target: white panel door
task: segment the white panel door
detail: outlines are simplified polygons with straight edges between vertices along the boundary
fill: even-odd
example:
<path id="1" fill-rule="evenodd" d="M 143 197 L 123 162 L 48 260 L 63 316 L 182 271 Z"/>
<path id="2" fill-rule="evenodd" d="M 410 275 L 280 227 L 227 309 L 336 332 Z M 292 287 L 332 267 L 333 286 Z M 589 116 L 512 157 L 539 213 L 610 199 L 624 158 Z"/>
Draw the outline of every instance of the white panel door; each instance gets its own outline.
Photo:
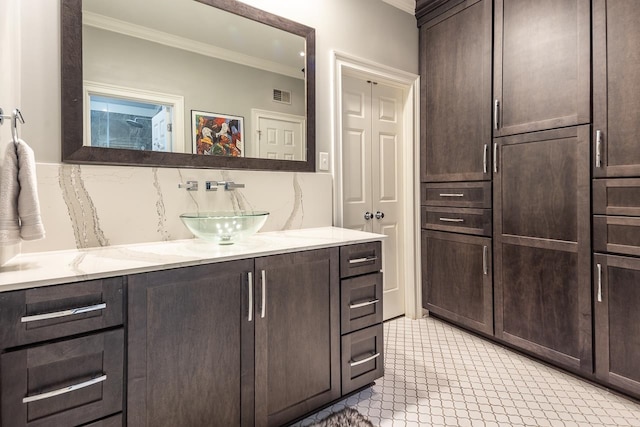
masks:
<path id="1" fill-rule="evenodd" d="M 165 106 L 162 110 L 152 117 L 152 151 L 170 152 L 172 151 L 171 140 L 171 133 L 169 130 L 169 125 L 171 122 L 171 117 Z"/>
<path id="2" fill-rule="evenodd" d="M 402 198 L 401 189 L 403 125 L 403 93 L 401 89 L 349 76 L 343 76 L 342 110 L 343 122 L 342 138 L 343 214 L 343 227 L 387 235 L 383 244 L 384 302 L 383 313 L 385 320 L 404 314 L 405 308 L 403 265 L 402 240 Z"/>
<path id="3" fill-rule="evenodd" d="M 304 149 L 303 125 L 297 120 L 293 120 L 259 117 L 257 130 L 259 141 L 259 157 L 262 158 L 288 160 L 305 160 Z"/>

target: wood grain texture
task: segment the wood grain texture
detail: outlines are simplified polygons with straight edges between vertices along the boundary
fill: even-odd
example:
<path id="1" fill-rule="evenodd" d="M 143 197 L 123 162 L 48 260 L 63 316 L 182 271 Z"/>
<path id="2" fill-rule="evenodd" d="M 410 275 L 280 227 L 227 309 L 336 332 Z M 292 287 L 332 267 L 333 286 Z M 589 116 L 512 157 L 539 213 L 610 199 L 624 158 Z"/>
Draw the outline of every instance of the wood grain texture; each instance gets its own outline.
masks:
<path id="1" fill-rule="evenodd" d="M 530 2 L 511 0 L 500 0 L 495 2 L 494 64 L 494 96 L 500 103 L 500 127 L 493 132 L 495 137 L 589 123 L 591 119 L 590 90 L 591 80 L 590 21 L 591 13 L 589 0 L 545 0 Z"/>
<path id="2" fill-rule="evenodd" d="M 490 209 L 492 206 L 491 182 L 482 181 L 480 182 L 464 182 L 442 183 L 421 183 L 421 193 L 420 204 L 424 206 L 457 207 L 464 208 L 483 208 Z"/>
<path id="3" fill-rule="evenodd" d="M 379 324 L 354 332 L 347 334 L 342 337 L 342 393 L 347 394 L 370 383 L 383 376 L 384 372 L 384 357 L 383 326 L 380 322 Z M 377 353 L 381 354 L 376 358 L 356 366 L 350 366 L 350 362 L 356 362 L 375 355 Z"/>
<path id="4" fill-rule="evenodd" d="M 380 271 L 382 268 L 382 245 L 380 241 L 343 246 L 340 249 L 340 274 L 341 278 L 351 277 Z M 359 260 L 364 258 L 368 258 L 372 261 L 352 263 L 351 261 Z"/>
<path id="5" fill-rule="evenodd" d="M 597 215 L 593 217 L 593 245 L 595 251 L 640 256 L 640 218 L 634 217 L 619 217 L 601 216 Z"/>
<path id="6" fill-rule="evenodd" d="M 597 179 L 593 180 L 593 213 L 600 215 L 640 216 L 640 179 L 634 178 L 626 178 L 622 179 Z"/>
<path id="7" fill-rule="evenodd" d="M 383 322 L 383 274 L 378 272 L 341 280 L 341 335 L 371 326 L 375 324 Z M 370 302 L 378 299 L 379 302 L 359 308 L 350 308 L 351 305 L 362 303 Z"/>
<path id="8" fill-rule="evenodd" d="M 492 1 L 485 0 L 478 2 L 464 2 L 449 11 L 445 16 L 420 27 L 421 110 L 424 114 L 421 123 L 421 182 L 491 180 L 491 174 L 482 167 L 486 149 L 491 143 L 491 105 L 489 101 L 491 94 L 491 36 L 492 22 L 491 15 Z"/>
<path id="9" fill-rule="evenodd" d="M 491 210 L 489 209 L 426 207 L 422 207 L 421 212 L 421 226 L 425 229 L 486 236 L 491 236 L 492 224 Z"/>

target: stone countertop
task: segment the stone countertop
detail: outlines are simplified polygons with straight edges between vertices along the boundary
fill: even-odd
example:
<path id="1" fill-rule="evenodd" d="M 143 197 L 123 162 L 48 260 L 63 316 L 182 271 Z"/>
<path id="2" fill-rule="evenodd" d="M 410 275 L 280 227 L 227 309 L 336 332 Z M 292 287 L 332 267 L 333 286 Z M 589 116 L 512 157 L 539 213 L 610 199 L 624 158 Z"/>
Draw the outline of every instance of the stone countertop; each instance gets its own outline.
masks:
<path id="1" fill-rule="evenodd" d="M 193 239 L 103 247 L 86 249 L 22 254 L 14 258 L 0 268 L 0 292 L 132 274 L 182 267 L 250 258 L 375 241 L 385 239 L 384 235 L 333 227 L 303 229 L 260 233 L 232 245 L 220 245 L 197 239 Z"/>

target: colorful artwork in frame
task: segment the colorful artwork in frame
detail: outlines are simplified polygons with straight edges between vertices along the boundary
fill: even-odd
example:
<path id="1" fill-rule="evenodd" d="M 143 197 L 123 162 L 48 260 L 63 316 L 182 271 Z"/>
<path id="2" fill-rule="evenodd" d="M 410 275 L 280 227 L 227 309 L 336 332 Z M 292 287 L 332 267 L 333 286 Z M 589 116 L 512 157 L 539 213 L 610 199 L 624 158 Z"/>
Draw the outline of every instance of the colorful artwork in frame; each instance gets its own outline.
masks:
<path id="1" fill-rule="evenodd" d="M 244 117 L 198 111 L 192 110 L 192 127 L 193 153 L 203 155 L 212 155 L 230 157 L 244 157 L 243 135 L 244 129 Z"/>

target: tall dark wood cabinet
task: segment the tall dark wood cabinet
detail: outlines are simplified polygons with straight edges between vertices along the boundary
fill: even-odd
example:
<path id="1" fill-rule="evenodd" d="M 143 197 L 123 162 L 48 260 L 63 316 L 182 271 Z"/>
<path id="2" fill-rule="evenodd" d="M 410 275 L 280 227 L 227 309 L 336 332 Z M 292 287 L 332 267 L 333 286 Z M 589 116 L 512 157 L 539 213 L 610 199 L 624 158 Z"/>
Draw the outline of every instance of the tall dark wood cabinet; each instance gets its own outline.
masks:
<path id="1" fill-rule="evenodd" d="M 532 1 L 510 0 L 495 0 L 494 59 L 494 136 L 502 136 L 590 123 L 591 116 L 590 105 L 590 61 L 590 0 L 540 0 Z"/>

